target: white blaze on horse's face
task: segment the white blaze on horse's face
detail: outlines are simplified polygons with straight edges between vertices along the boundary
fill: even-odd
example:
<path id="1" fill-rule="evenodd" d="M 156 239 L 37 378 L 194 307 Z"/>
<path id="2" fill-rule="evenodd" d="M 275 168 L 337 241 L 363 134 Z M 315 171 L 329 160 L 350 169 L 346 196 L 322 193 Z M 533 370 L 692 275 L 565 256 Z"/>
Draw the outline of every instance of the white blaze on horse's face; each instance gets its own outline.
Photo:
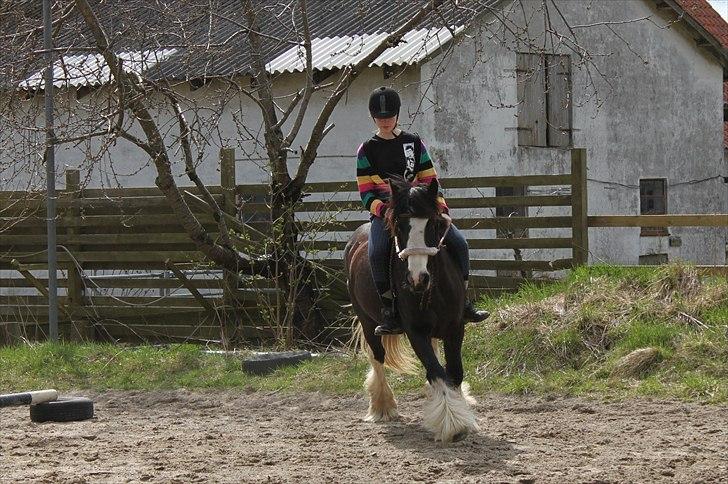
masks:
<path id="1" fill-rule="evenodd" d="M 429 274 L 427 269 L 428 255 L 424 254 L 410 254 L 407 258 L 410 281 L 414 288 L 426 287 L 429 283 Z M 416 218 L 412 217 L 410 220 L 410 229 L 407 244 L 407 248 L 426 248 L 425 235 L 425 231 L 428 220 L 427 218 Z"/>

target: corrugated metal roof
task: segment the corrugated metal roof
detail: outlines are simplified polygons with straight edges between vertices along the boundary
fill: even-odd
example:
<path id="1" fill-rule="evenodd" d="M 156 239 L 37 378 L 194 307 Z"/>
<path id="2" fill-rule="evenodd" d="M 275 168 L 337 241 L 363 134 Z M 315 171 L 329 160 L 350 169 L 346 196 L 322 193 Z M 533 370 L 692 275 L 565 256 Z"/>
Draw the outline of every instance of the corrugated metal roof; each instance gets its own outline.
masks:
<path id="1" fill-rule="evenodd" d="M 313 68 L 319 70 L 340 69 L 348 65 L 355 64 L 371 53 L 374 48 L 390 34 L 386 32 L 375 34 L 369 34 L 328 38 L 330 37 L 312 39 L 312 58 Z M 419 29 L 408 32 L 399 45 L 389 48 L 370 64 L 370 67 L 392 66 L 418 63 L 444 46 L 453 38 L 453 33 L 457 34 L 463 30 L 463 26 L 458 26 L 451 30 L 446 28 Z M 279 55 L 266 65 L 266 70 L 272 74 L 287 72 L 301 72 L 305 70 L 305 51 L 302 45 L 293 47 Z"/>
<path id="2" fill-rule="evenodd" d="M 149 79 L 183 80 L 244 75 L 251 72 L 251 56 L 249 44 L 244 28 L 247 23 L 239 0 L 89 0 L 117 53 L 175 49 L 174 53 L 144 72 Z M 395 30 L 427 4 L 428 0 L 307 0 L 307 11 L 312 39 L 317 39 L 317 66 L 345 65 L 347 58 L 356 57 L 355 42 L 365 40 L 362 51 L 373 47 L 367 44 Z M 445 2 L 438 13 L 429 16 L 409 34 L 408 42 L 389 50 L 374 65 L 393 65 L 418 62 L 449 41 L 449 32 L 440 32 L 445 25 L 462 27 L 500 0 L 458 0 Z M 294 68 L 301 22 L 300 13 L 294 8 L 298 2 L 282 2 L 267 0 L 256 0 L 262 35 L 262 55 L 265 62 L 276 66 L 276 72 Z M 80 56 L 75 59 L 64 59 L 64 63 L 76 65 L 80 72 L 69 74 L 61 69 L 58 73 L 67 85 L 95 84 L 108 79 L 94 57 Z M 93 38 L 80 16 L 71 16 L 62 25 L 55 45 L 60 48 L 86 48 L 94 46 Z M 38 72 L 43 66 L 42 56 L 28 53 L 28 57 Z M 26 75 L 11 84 L 17 86 L 22 80 L 37 86 L 35 75 Z M 17 72 L 0 67 L 0 78 L 12 79 Z M 12 35 L 15 30 L 2 24 L 0 32 Z M 77 64 L 84 57 L 91 68 Z M 27 18 L 30 25 L 37 21 Z"/>
<path id="3" fill-rule="evenodd" d="M 250 73 L 251 57 L 247 38 L 243 30 L 246 21 L 239 0 L 89 0 L 117 52 L 176 49 L 175 53 L 145 72 L 150 79 L 185 80 L 199 78 L 228 77 Z M 312 37 L 324 41 L 328 39 L 345 39 L 344 44 L 358 38 L 391 32 L 423 7 L 429 0 L 307 0 L 307 10 Z M 40 2 L 28 0 L 20 3 L 22 7 L 7 10 L 13 14 L 3 18 L 0 29 L 9 48 L 0 53 L 0 85 L 17 86 L 20 81 L 28 78 L 26 70 L 30 64 L 37 71 L 44 65 L 42 55 L 31 51 L 41 49 Z M 286 69 L 282 56 L 290 54 L 299 40 L 295 27 L 300 25 L 300 15 L 293 10 L 297 2 L 265 0 L 254 0 L 257 6 L 263 37 L 263 59 L 278 69 Z M 438 29 L 445 25 L 465 26 L 479 15 L 494 8 L 500 0 L 447 0 L 437 15 L 431 15 L 418 26 L 417 31 Z M 60 48 L 88 48 L 94 45 L 93 38 L 79 15 L 72 15 L 61 24 L 55 45 Z M 705 0 L 676 0 L 686 11 L 704 25 L 706 30 L 721 41 L 725 39 L 725 24 L 706 4 Z M 413 59 L 402 62 L 417 62 L 419 57 L 405 50 L 407 46 L 417 51 L 417 44 L 413 42 L 387 52 L 392 58 L 376 60 L 376 65 L 391 65 L 403 59 Z M 338 47 L 325 46 L 321 43 L 322 66 L 332 62 Z M 24 58 L 23 67 L 16 61 Z M 288 65 L 295 64 L 295 60 L 289 59 Z M 36 31 L 35 35 L 26 35 L 30 31 Z M 89 82 L 97 82 L 92 75 Z M 79 78 L 88 77 L 84 72 Z"/>
<path id="4" fill-rule="evenodd" d="M 101 54 L 86 54 L 82 55 L 67 55 L 54 63 L 53 80 L 53 85 L 58 88 L 65 87 L 93 86 L 105 84 L 110 80 L 110 70 Z M 116 55 L 122 60 L 122 67 L 125 71 L 140 74 L 147 71 L 155 65 L 169 58 L 175 53 L 177 49 L 162 49 L 157 51 L 121 52 Z M 44 70 L 40 70 L 19 83 L 19 88 L 24 89 L 42 89 L 44 85 Z"/>
<path id="5" fill-rule="evenodd" d="M 388 36 L 388 31 L 383 33 L 336 37 L 312 38 L 312 60 L 314 70 L 327 70 L 340 69 L 357 62 L 371 53 L 374 48 Z M 413 30 L 407 33 L 400 44 L 387 50 L 371 63 L 369 67 L 395 66 L 416 64 L 442 48 L 464 29 L 463 25 L 450 28 L 437 28 Z M 72 87 L 102 85 L 110 80 L 110 71 L 101 54 L 67 55 L 54 64 L 54 87 Z M 148 71 L 152 67 L 170 58 L 176 53 L 178 49 L 163 49 L 158 51 L 122 52 L 117 54 L 122 60 L 125 71 L 141 74 Z M 305 49 L 300 45 L 291 48 L 276 57 L 266 65 L 266 70 L 272 74 L 300 72 L 305 71 Z M 21 82 L 19 87 L 23 89 L 42 89 L 44 84 L 42 69 Z"/>

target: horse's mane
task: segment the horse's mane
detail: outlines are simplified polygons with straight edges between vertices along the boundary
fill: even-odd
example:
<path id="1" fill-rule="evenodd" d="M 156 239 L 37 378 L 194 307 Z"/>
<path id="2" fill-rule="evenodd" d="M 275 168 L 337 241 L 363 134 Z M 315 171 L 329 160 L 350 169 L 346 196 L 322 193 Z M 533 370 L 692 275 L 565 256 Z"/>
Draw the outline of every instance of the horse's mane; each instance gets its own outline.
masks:
<path id="1" fill-rule="evenodd" d="M 396 225 L 397 217 L 403 214 L 410 216 L 425 218 L 432 218 L 438 215 L 437 194 L 437 185 L 433 194 L 430 190 L 430 184 L 421 184 L 414 186 L 401 176 L 391 176 L 389 180 L 392 193 L 390 206 L 385 213 L 384 219 L 387 227 L 390 233 L 394 234 Z"/>

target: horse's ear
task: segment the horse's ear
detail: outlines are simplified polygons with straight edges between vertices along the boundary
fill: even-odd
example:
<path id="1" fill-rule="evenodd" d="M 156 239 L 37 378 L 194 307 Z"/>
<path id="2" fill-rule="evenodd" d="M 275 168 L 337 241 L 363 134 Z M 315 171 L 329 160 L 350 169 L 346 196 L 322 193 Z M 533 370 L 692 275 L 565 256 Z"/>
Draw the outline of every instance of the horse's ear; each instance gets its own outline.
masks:
<path id="1" fill-rule="evenodd" d="M 438 195 L 439 191 L 439 184 L 437 179 L 433 178 L 430 182 L 430 183 L 428 187 L 428 194 L 432 199 L 436 199 Z"/>

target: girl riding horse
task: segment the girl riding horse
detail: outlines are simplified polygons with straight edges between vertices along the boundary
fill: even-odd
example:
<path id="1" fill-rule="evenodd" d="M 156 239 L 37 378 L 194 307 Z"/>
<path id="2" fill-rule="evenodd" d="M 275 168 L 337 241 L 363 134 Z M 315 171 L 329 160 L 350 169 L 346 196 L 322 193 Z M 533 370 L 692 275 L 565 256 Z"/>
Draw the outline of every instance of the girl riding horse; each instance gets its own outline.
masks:
<path id="1" fill-rule="evenodd" d="M 430 158 L 424 145 L 418 136 L 397 129 L 400 101 L 396 91 L 382 87 L 370 95 L 369 110 L 379 130 L 358 149 L 357 180 L 364 205 L 371 213 L 371 223 L 363 224 L 352 235 L 344 251 L 350 301 L 359 321 L 355 336 L 363 349 L 367 347 L 371 366 L 365 385 L 371 398 L 366 420 L 377 422 L 391 420 L 397 416 L 397 404 L 385 376 L 384 365 L 400 371 L 411 369 L 412 365 L 396 333 L 404 332 L 426 372 L 430 397 L 424 408 L 424 425 L 441 441 L 448 442 L 459 439 L 478 428 L 463 379 L 461 349 L 464 335 L 465 319 L 479 321 L 487 317 L 487 313 L 475 310 L 467 299 L 468 249 L 464 237 L 452 223 Z M 440 363 L 435 347 L 435 339 L 443 340 L 446 365 Z M 397 292 L 393 302 L 392 288 Z"/>
<path id="2" fill-rule="evenodd" d="M 373 277 L 381 303 L 380 320 L 375 335 L 402 333 L 401 322 L 393 304 L 393 295 L 390 287 L 389 260 L 393 241 L 387 232 L 383 218 L 386 209 L 389 205 L 390 191 L 387 179 L 398 176 L 414 184 L 426 184 L 438 178 L 427 149 L 418 135 L 403 131 L 397 127 L 401 101 L 397 91 L 381 86 L 370 95 L 369 111 L 377 128 L 376 134 L 362 144 L 357 152 L 357 184 L 364 206 L 371 214 L 371 228 L 369 236 L 368 253 Z M 455 259 L 462 273 L 467 288 L 469 269 L 468 246 L 463 234 L 452 224 L 445 240 L 449 252 Z M 465 299 L 464 320 L 478 322 L 488 317 L 488 312 L 476 310 L 471 301 Z M 440 193 L 437 200 L 440 213 L 448 214 L 448 206 Z"/>

